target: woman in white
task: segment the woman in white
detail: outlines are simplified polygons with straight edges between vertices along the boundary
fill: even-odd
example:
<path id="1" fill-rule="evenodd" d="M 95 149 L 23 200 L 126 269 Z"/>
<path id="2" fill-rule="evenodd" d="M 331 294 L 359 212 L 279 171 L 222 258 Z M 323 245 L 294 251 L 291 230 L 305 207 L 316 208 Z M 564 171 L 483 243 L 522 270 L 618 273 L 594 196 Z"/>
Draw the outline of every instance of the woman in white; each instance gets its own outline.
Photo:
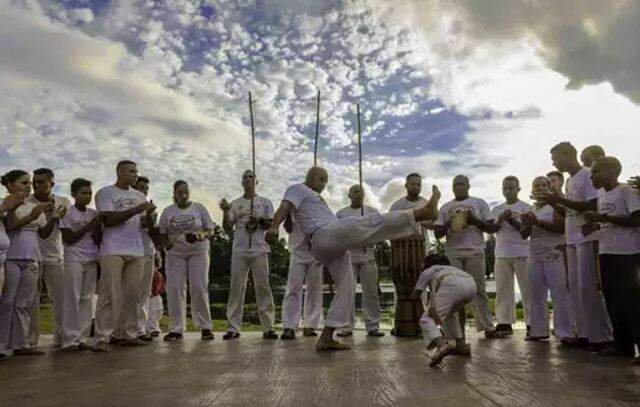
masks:
<path id="1" fill-rule="evenodd" d="M 186 325 L 186 286 L 188 277 L 190 291 L 190 305 L 193 322 L 200 331 L 202 340 L 213 340 L 212 323 L 209 305 L 208 281 L 209 263 L 209 243 L 208 239 L 212 233 L 214 224 L 206 208 L 202 204 L 189 201 L 189 188 L 187 182 L 180 180 L 175 182 L 173 191 L 174 199 L 174 204 L 164 209 L 160 217 L 159 228 L 166 250 L 165 268 L 167 281 L 167 300 L 170 319 L 170 332 L 164 337 L 164 341 L 181 341 Z"/>
<path id="2" fill-rule="evenodd" d="M 551 186 L 547 177 L 539 176 L 533 182 L 533 197 L 535 201 L 533 211 L 522 215 L 524 226 L 522 231 L 523 237 L 530 236 L 529 276 L 528 276 L 530 303 L 530 321 L 531 327 L 530 334 L 524 339 L 530 341 L 541 341 L 549 338 L 549 319 L 547 301 L 547 295 L 550 290 L 554 307 L 553 316 L 554 332 L 557 338 L 564 342 L 574 337 L 573 322 L 566 276 L 565 264 L 561 248 L 564 242 L 564 218 L 548 204 L 540 199 L 542 194 L 550 192 Z"/>
<path id="3" fill-rule="evenodd" d="M 8 350 L 13 350 L 13 355 L 40 355 L 44 353 L 29 344 L 28 339 L 30 316 L 30 307 L 36 293 L 38 276 L 38 263 L 40 256 L 38 241 L 38 231 L 47 224 L 47 220 L 53 218 L 59 218 L 64 214 L 62 210 L 58 211 L 49 203 L 43 203 L 25 202 L 9 213 L 5 221 L 6 228 L 10 242 L 6 255 L 4 287 L 0 299 L 0 354 L 6 355 Z M 2 176 L 2 183 L 8 190 L 10 194 L 28 194 L 31 190 L 31 177 L 27 172 L 20 170 L 13 170 Z"/>

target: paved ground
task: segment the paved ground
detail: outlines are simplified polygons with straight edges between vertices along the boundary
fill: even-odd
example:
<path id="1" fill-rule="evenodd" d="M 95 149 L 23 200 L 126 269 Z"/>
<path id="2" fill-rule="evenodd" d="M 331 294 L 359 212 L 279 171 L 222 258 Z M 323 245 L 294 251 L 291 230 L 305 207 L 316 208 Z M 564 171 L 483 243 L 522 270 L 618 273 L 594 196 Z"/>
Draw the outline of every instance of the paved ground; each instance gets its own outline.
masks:
<path id="1" fill-rule="evenodd" d="M 213 343 L 201 343 L 196 335 L 188 335 L 183 344 L 154 343 L 143 348 L 113 348 L 109 354 L 81 353 L 69 354 L 58 352 L 46 345 L 52 340 L 45 336 L 46 357 L 14 357 L 0 364 L 0 406 L 272 406 L 462 406 L 466 405 L 481 406 L 609 406 L 640 405 L 640 368 L 631 368 L 625 360 L 605 358 L 579 350 L 561 349 L 556 344 L 525 343 L 519 331 L 513 339 L 491 341 L 475 337 L 469 338 L 474 351 L 471 358 L 452 357 L 445 359 L 440 368 L 427 368 L 421 340 L 398 339 L 391 337 L 369 338 L 357 331 L 354 350 L 332 354 L 318 354 L 314 350 L 313 338 L 300 338 L 293 342 L 263 341 L 258 333 L 245 333 L 238 342 L 223 342 L 219 333 Z"/>

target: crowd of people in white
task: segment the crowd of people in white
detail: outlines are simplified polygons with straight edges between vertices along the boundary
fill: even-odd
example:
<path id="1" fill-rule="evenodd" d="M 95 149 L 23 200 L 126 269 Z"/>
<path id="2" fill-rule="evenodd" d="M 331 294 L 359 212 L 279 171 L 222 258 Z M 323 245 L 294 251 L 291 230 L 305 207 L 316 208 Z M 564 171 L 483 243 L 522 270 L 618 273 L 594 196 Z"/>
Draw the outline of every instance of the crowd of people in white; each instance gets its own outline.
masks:
<path id="1" fill-rule="evenodd" d="M 548 341 L 551 331 L 563 346 L 577 346 L 605 355 L 627 356 L 640 365 L 635 348 L 640 340 L 640 176 L 620 184 L 621 163 L 598 146 L 587 147 L 579 158 L 576 148 L 566 141 L 550 149 L 555 170 L 532 180 L 532 205 L 519 198 L 520 180 L 507 175 L 501 183 L 505 202 L 491 209 L 486 201 L 469 195 L 469 177 L 460 174 L 453 179 L 454 199 L 439 206 L 440 192 L 434 185 L 430 198 L 421 197 L 421 176 L 415 172 L 406 176 L 406 196 L 397 201 L 385 215 L 364 204 L 364 190 L 357 184 L 349 190 L 350 205 L 334 214 L 321 195 L 330 177 L 322 167 L 311 167 L 304 182 L 287 187 L 277 211 L 270 200 L 255 193 L 255 173 L 247 170 L 242 177 L 243 195 L 232 201 L 221 200 L 222 226 L 234 238 L 225 340 L 240 338 L 248 274 L 253 276 L 258 314 L 265 339 L 278 339 L 274 329 L 275 307 L 269 280 L 269 244 L 276 240 L 281 226 L 289 233 L 290 265 L 282 309 L 283 340 L 293 340 L 300 326 L 304 336 L 316 336 L 321 322 L 323 267 L 329 271 L 336 288 L 316 346 L 319 351 L 349 349 L 349 345 L 335 337 L 351 336 L 355 325 L 355 282 L 361 282 L 363 319 L 368 336 L 381 337 L 378 274 L 373 245 L 384 240 L 420 235 L 427 239 L 427 229 L 445 241 L 445 254 L 428 253 L 412 297 L 423 300 L 425 312 L 420 321 L 432 366 L 450 354 L 468 355 L 470 351 L 458 315 L 467 303 L 472 305 L 475 327 L 487 338 L 505 338 L 511 335 L 516 318 L 514 284 L 517 279 L 524 309 L 527 341 Z M 12 355 L 39 355 L 39 316 L 41 281 L 45 284 L 54 309 L 54 345 L 65 351 L 90 350 L 107 353 L 110 344 L 137 346 L 152 342 L 160 333 L 158 321 L 163 312 L 162 290 L 166 277 L 166 300 L 170 322 L 164 341 L 181 341 L 186 327 L 187 291 L 189 287 L 190 314 L 204 341 L 214 339 L 208 289 L 209 241 L 215 225 L 205 205 L 190 200 L 188 183 L 179 179 L 173 186 L 174 203 L 157 215 L 155 204 L 147 198 L 150 180 L 139 175 L 136 163 L 123 160 L 116 165 L 117 181 L 95 193 L 95 209 L 91 208 L 92 182 L 78 177 L 70 184 L 74 203 L 52 192 L 55 182 L 53 170 L 42 168 L 34 171 L 10 170 L 1 179 L 8 192 L 0 205 L 0 361 Z M 496 307 L 494 321 L 485 287 L 485 234 L 495 234 Z M 548 294 L 553 302 L 553 331 L 549 326 Z M 164 277 L 159 273 L 160 251 L 164 251 Z"/>

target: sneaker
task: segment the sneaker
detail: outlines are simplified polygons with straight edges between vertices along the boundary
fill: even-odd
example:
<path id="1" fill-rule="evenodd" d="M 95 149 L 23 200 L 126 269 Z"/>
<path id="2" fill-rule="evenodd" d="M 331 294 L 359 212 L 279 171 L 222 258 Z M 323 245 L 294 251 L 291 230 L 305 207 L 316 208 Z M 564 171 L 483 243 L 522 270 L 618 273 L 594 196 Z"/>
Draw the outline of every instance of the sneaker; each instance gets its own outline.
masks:
<path id="1" fill-rule="evenodd" d="M 353 335 L 353 331 L 351 329 L 347 328 L 346 328 L 338 331 L 336 334 L 338 337 L 349 337 Z"/>
<path id="2" fill-rule="evenodd" d="M 368 336 L 377 337 L 382 337 L 386 334 L 378 329 L 373 329 L 375 330 L 369 331 L 367 333 Z"/>
<path id="3" fill-rule="evenodd" d="M 326 340 L 328 341 L 319 340 L 315 349 L 319 352 L 332 351 L 336 351 L 349 350 L 351 347 L 348 345 L 341 342 L 336 341 L 332 339 Z"/>
<path id="4" fill-rule="evenodd" d="M 183 338 L 183 336 L 181 333 L 169 332 L 168 334 L 164 336 L 163 340 L 166 342 L 182 342 Z"/>
<path id="5" fill-rule="evenodd" d="M 549 340 L 549 336 L 531 336 L 529 335 L 525 337 L 524 340 L 530 342 L 540 342 Z"/>
<path id="6" fill-rule="evenodd" d="M 92 351 L 96 352 L 100 352 L 104 353 L 108 352 L 108 346 L 107 342 L 103 341 L 99 341 L 93 346 Z"/>
<path id="7" fill-rule="evenodd" d="M 209 341 L 214 340 L 214 335 L 210 329 L 205 329 L 201 330 L 201 340 L 204 341 Z"/>
<path id="8" fill-rule="evenodd" d="M 570 338 L 561 338 L 560 340 L 561 344 L 563 347 L 572 348 L 578 348 L 582 347 L 580 343 L 578 338 L 572 337 L 568 337 Z"/>
<path id="9" fill-rule="evenodd" d="M 488 330 L 484 331 L 484 334 L 485 338 L 490 339 L 502 339 L 508 337 L 509 335 L 507 332 L 503 331 L 499 331 L 496 329 L 492 329 L 494 330 Z"/>
<path id="10" fill-rule="evenodd" d="M 232 340 L 236 339 L 240 337 L 240 333 L 232 331 L 227 331 L 223 336 L 223 340 Z"/>
<path id="11" fill-rule="evenodd" d="M 148 342 L 146 342 L 137 338 L 127 338 L 129 339 L 124 339 L 120 344 L 121 346 L 132 347 L 142 346 L 147 345 Z"/>
<path id="12" fill-rule="evenodd" d="M 45 354 L 45 352 L 41 350 L 36 347 L 24 347 L 22 348 L 14 349 L 13 354 L 17 356 L 41 356 Z"/>
<path id="13" fill-rule="evenodd" d="M 303 336 L 308 337 L 314 337 L 319 336 L 314 328 L 304 328 L 303 331 Z"/>
<path id="14" fill-rule="evenodd" d="M 145 334 L 137 336 L 137 339 L 142 341 L 145 342 L 150 343 L 148 342 L 153 342 L 153 338 L 149 335 Z"/>
<path id="15" fill-rule="evenodd" d="M 467 356 L 471 355 L 471 348 L 469 344 L 463 341 L 456 341 L 456 344 L 451 354 L 456 355 L 463 356 Z"/>
<path id="16" fill-rule="evenodd" d="M 512 326 L 511 324 L 498 324 L 495 329 L 495 331 L 501 332 L 505 332 L 508 336 L 513 335 L 513 331 Z"/>
<path id="17" fill-rule="evenodd" d="M 154 332 L 150 332 L 149 335 L 150 336 L 153 338 L 159 337 L 160 333 L 160 331 L 152 331 Z"/>
<path id="18" fill-rule="evenodd" d="M 281 340 L 291 340 L 295 339 L 295 332 L 293 329 L 289 328 L 285 328 L 283 332 L 280 337 Z"/>
<path id="19" fill-rule="evenodd" d="M 451 354 L 455 347 L 453 344 L 445 340 L 443 343 L 436 347 L 432 350 L 428 352 L 430 357 L 429 366 L 433 367 L 437 365 L 441 362 L 443 358 Z"/>
<path id="20" fill-rule="evenodd" d="M 274 340 L 274 339 L 278 339 L 278 336 L 273 329 L 271 329 L 269 330 L 264 332 L 263 335 L 263 339 Z"/>
<path id="21" fill-rule="evenodd" d="M 92 348 L 91 346 L 86 343 L 82 342 L 81 341 L 78 345 L 79 350 L 83 351 L 87 350 L 91 350 Z"/>

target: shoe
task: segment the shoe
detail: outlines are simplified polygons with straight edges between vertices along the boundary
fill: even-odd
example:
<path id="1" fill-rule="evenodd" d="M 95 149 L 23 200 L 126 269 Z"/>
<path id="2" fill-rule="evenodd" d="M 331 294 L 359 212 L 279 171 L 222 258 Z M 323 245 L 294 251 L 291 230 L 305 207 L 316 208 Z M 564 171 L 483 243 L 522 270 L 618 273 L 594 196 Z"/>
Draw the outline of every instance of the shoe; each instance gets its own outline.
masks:
<path id="1" fill-rule="evenodd" d="M 508 336 L 513 335 L 513 330 L 511 324 L 498 324 L 495 329 L 495 331 L 501 332 L 505 332 Z"/>
<path id="2" fill-rule="evenodd" d="M 453 344 L 445 340 L 442 344 L 438 346 L 431 351 L 432 352 L 430 356 L 429 366 L 433 367 L 437 365 L 441 362 L 443 358 L 451 354 L 455 347 Z"/>
<path id="3" fill-rule="evenodd" d="M 0 362 L 5 360 L 9 358 L 9 355 L 8 355 L 4 353 L 0 353 Z"/>
<path id="4" fill-rule="evenodd" d="M 269 330 L 264 332 L 263 335 L 263 339 L 274 340 L 274 339 L 278 339 L 278 336 L 273 329 L 271 329 Z"/>
<path id="5" fill-rule="evenodd" d="M 143 334 L 145 335 L 139 335 L 137 338 L 137 339 L 147 343 L 153 342 L 153 338 L 149 335 Z"/>
<path id="6" fill-rule="evenodd" d="M 80 345 L 68 345 L 70 346 L 65 346 L 60 348 L 61 353 L 62 352 L 69 353 L 77 352 L 81 350 L 79 346 Z"/>
<path id="7" fill-rule="evenodd" d="M 92 351 L 96 352 L 100 352 L 104 353 L 108 352 L 108 346 L 107 342 L 103 341 L 99 341 L 93 346 Z"/>
<path id="8" fill-rule="evenodd" d="M 295 339 L 295 332 L 293 329 L 289 328 L 285 328 L 283 332 L 280 337 L 281 340 L 291 340 Z"/>
<path id="9" fill-rule="evenodd" d="M 490 339 L 502 339 L 508 337 L 509 335 L 507 332 L 503 331 L 499 331 L 496 329 L 492 329 L 494 330 L 488 330 L 484 331 L 484 334 L 485 338 Z"/>
<path id="10" fill-rule="evenodd" d="M 340 330 L 335 334 L 339 337 L 349 337 L 353 335 L 353 331 L 350 329 L 344 329 Z"/>
<path id="11" fill-rule="evenodd" d="M 173 332 L 169 332 L 168 334 L 164 336 L 163 341 L 168 342 L 182 342 L 183 338 L 183 335 L 180 333 Z"/>
<path id="12" fill-rule="evenodd" d="M 209 341 L 214 340 L 214 336 L 213 332 L 209 329 L 204 329 L 202 330 L 201 331 L 201 340 L 204 341 Z"/>
<path id="13" fill-rule="evenodd" d="M 45 352 L 35 347 L 26 347 L 22 348 L 14 349 L 13 354 L 17 356 L 41 356 L 45 354 Z"/>
<path id="14" fill-rule="evenodd" d="M 562 338 L 561 337 L 560 342 L 563 347 L 572 348 L 581 348 L 582 346 L 580 343 L 578 338 L 572 337 L 568 337 L 570 338 Z"/>
<path id="15" fill-rule="evenodd" d="M 160 331 L 152 331 L 154 332 L 150 332 L 149 335 L 150 336 L 153 338 L 159 337 L 160 333 Z"/>
<path id="16" fill-rule="evenodd" d="M 451 354 L 456 355 L 463 356 L 467 356 L 471 355 L 471 348 L 469 344 L 465 342 L 461 341 L 456 341 L 456 344 Z"/>
<path id="17" fill-rule="evenodd" d="M 368 331 L 368 336 L 377 337 L 381 337 L 385 336 L 385 333 L 380 331 L 379 329 L 374 329 L 376 330 Z"/>
<path id="18" fill-rule="evenodd" d="M 92 348 L 91 346 L 86 343 L 82 342 L 81 341 L 78 345 L 79 350 L 83 351 L 87 350 L 91 350 Z"/>
<path id="19" fill-rule="evenodd" d="M 529 335 L 525 337 L 524 340 L 530 342 L 540 342 L 549 340 L 549 336 L 531 336 Z"/>
<path id="20" fill-rule="evenodd" d="M 240 333 L 232 331 L 227 331 L 223 336 L 223 340 L 231 340 L 236 339 L 240 337 Z"/>
<path id="21" fill-rule="evenodd" d="M 127 338 L 129 339 L 124 339 L 120 344 L 121 346 L 132 347 L 142 346 L 147 345 L 148 342 L 146 342 L 137 338 Z"/>
<path id="22" fill-rule="evenodd" d="M 315 329 L 313 328 L 304 328 L 303 331 L 303 336 L 308 337 L 317 337 L 318 335 Z"/>
<path id="23" fill-rule="evenodd" d="M 331 339 L 328 341 L 318 341 L 316 348 L 317 352 L 332 351 L 337 351 L 348 350 L 352 347 L 343 343 Z"/>
<path id="24" fill-rule="evenodd" d="M 526 336 L 530 336 L 530 333 L 531 329 L 530 325 L 526 325 Z"/>

